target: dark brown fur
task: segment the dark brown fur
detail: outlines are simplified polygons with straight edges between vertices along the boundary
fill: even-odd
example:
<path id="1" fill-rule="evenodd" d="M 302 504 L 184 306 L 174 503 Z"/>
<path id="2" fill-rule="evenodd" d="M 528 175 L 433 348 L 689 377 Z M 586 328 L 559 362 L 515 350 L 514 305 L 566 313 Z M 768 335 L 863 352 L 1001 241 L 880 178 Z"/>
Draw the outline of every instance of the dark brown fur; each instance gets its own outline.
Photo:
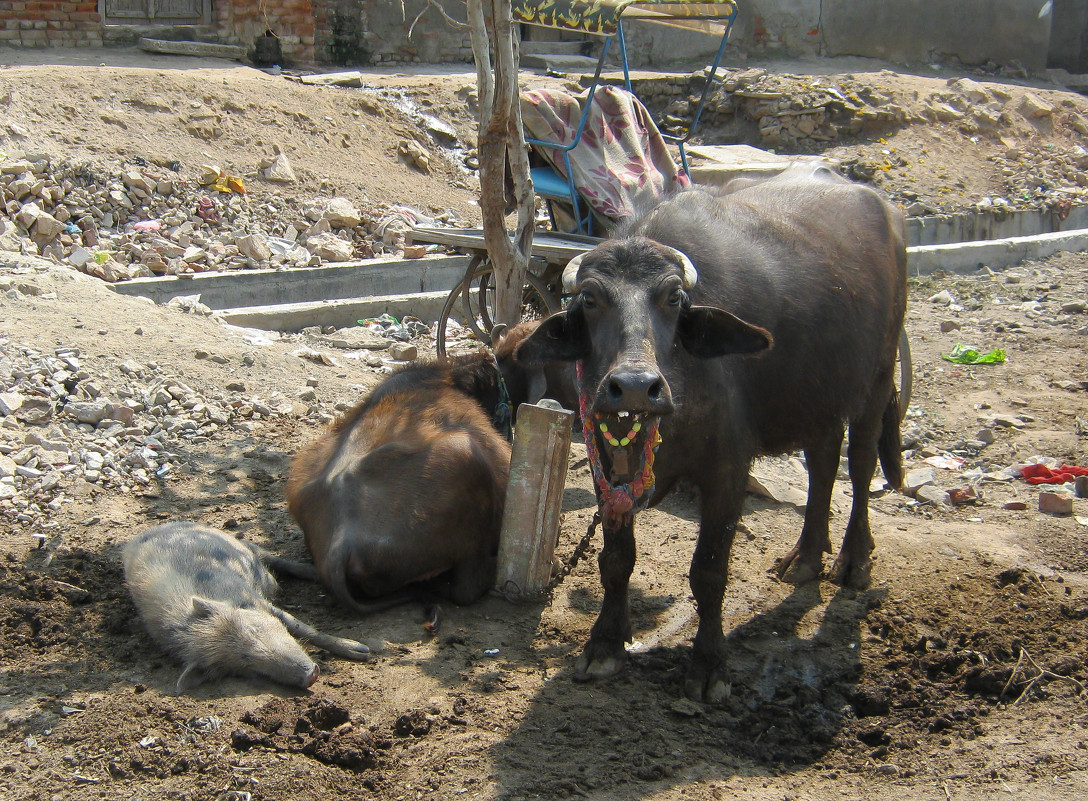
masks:
<path id="1" fill-rule="evenodd" d="M 492 586 L 511 450 L 491 421 L 500 396 L 498 374 L 490 354 L 480 353 L 439 362 L 409 366 L 388 378 L 368 398 L 337 420 L 322 436 L 302 450 L 292 462 L 287 488 L 288 508 L 302 528 L 319 576 L 341 603 L 359 613 L 368 613 L 405 599 L 398 591 L 418 582 L 462 605 L 476 599 Z"/>

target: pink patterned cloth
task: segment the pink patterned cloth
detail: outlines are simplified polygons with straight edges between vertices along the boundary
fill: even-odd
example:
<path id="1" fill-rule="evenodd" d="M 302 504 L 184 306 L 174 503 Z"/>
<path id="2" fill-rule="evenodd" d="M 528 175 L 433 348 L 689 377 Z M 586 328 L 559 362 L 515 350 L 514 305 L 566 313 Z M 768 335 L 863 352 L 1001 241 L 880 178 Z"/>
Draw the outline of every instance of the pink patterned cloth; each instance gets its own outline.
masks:
<path id="1" fill-rule="evenodd" d="M 575 185 L 581 196 L 600 217 L 616 222 L 632 216 L 658 199 L 690 184 L 690 179 L 676 165 L 653 119 L 639 100 L 624 89 L 611 86 L 597 86 L 581 140 L 570 153 Z M 533 138 L 563 144 L 573 142 L 589 90 L 576 96 L 559 90 L 540 89 L 523 92 L 521 96 L 523 123 L 528 135 Z M 566 177 L 561 150 L 539 146 L 533 146 L 562 176 Z"/>

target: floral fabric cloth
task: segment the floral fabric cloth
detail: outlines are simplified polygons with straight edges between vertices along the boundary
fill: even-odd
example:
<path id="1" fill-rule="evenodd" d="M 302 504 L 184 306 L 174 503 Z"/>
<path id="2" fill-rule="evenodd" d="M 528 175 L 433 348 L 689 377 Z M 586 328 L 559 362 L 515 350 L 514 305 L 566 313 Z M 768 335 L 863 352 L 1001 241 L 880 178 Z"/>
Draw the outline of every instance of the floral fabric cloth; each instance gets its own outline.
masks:
<path id="1" fill-rule="evenodd" d="M 522 92 L 521 97 L 523 123 L 529 137 L 563 145 L 574 141 L 586 101 L 592 103 L 580 141 L 570 152 L 575 187 L 597 215 L 613 222 L 630 217 L 663 196 L 689 185 L 691 180 L 675 164 L 665 142 L 647 110 L 638 99 L 624 89 L 610 86 L 598 86 L 591 101 L 587 92 L 574 96 L 560 90 L 539 89 Z M 565 164 L 560 149 L 534 145 L 534 149 L 566 178 Z"/>

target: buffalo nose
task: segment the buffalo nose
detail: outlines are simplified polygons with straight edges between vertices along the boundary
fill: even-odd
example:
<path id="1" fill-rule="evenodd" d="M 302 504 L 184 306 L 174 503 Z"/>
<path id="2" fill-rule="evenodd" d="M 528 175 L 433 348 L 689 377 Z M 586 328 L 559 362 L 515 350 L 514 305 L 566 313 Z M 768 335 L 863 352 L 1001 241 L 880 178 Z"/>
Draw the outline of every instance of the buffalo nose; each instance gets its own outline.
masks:
<path id="1" fill-rule="evenodd" d="M 663 376 L 658 371 L 629 369 L 613 371 L 606 380 L 605 391 L 609 411 L 621 411 L 666 413 L 672 410 L 671 394 Z"/>

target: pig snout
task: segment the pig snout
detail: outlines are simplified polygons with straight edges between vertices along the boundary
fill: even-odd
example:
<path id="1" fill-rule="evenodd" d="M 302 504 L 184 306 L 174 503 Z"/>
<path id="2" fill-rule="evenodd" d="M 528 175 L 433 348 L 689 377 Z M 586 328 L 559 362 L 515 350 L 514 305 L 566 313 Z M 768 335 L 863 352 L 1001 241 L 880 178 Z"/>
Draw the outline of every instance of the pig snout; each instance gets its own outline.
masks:
<path id="1" fill-rule="evenodd" d="M 303 684 L 302 683 L 303 688 L 308 688 L 316 682 L 320 674 L 320 668 L 315 664 L 308 677 L 305 678 Z"/>

